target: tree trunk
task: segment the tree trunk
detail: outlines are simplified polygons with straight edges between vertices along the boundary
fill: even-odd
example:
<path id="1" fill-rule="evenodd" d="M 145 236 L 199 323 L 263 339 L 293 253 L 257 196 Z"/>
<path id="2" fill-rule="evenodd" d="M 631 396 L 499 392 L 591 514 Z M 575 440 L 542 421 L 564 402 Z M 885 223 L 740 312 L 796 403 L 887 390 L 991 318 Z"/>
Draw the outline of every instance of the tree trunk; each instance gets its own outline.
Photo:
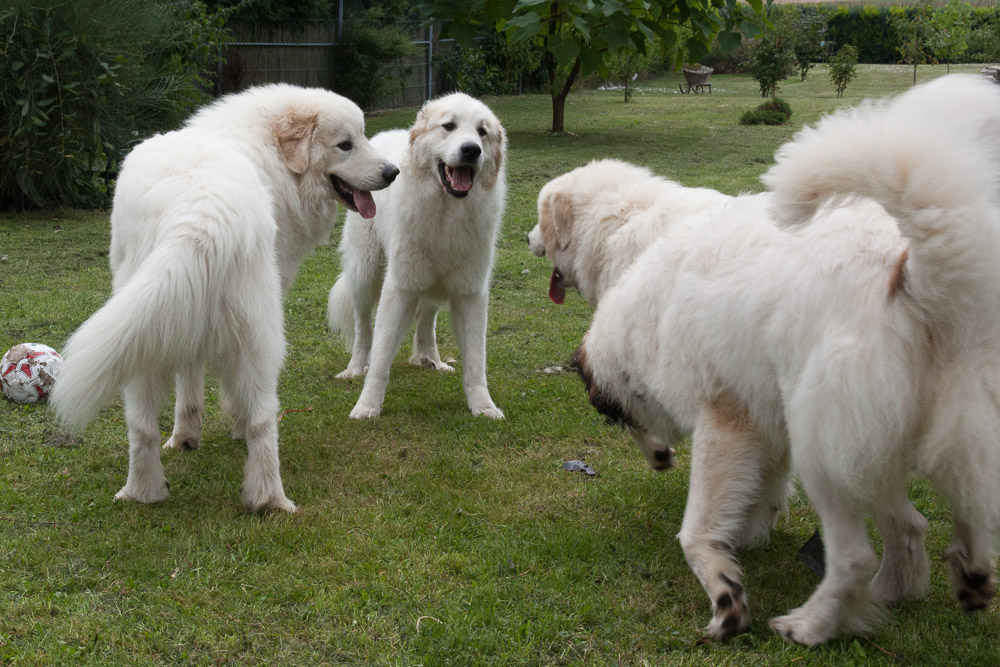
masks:
<path id="1" fill-rule="evenodd" d="M 572 86 L 580 71 L 581 63 L 579 59 L 575 61 L 561 89 L 557 90 L 555 80 L 557 67 L 553 59 L 549 71 L 550 87 L 552 99 L 552 122 L 551 133 L 561 133 L 565 131 L 564 126 L 565 103 Z"/>

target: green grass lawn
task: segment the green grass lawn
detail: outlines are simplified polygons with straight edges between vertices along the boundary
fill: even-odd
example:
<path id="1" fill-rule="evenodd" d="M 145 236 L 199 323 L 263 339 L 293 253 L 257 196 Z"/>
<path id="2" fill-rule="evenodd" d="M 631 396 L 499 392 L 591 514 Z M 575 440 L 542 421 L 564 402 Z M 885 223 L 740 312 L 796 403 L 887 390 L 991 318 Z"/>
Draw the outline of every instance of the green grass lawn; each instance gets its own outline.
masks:
<path id="1" fill-rule="evenodd" d="M 381 418 L 359 424 L 347 418 L 362 384 L 335 380 L 350 357 L 324 327 L 326 295 L 339 270 L 335 246 L 322 247 L 306 261 L 285 307 L 289 351 L 282 380 L 281 461 L 286 492 L 301 508 L 295 515 L 249 516 L 238 503 L 245 448 L 231 439 L 210 380 L 202 447 L 193 452 L 163 454 L 172 496 L 155 506 L 111 502 L 127 473 L 126 432 L 120 403 L 107 408 L 77 444 L 62 437 L 44 406 L 0 406 L 0 662 L 116 664 L 649 664 L 996 664 L 1000 659 L 997 604 L 988 613 L 965 615 L 951 597 L 940 558 L 950 536 L 949 509 L 922 484 L 915 485 L 912 499 L 929 520 L 933 583 L 928 598 L 895 607 L 891 621 L 867 637 L 842 639 L 814 651 L 785 643 L 768 629 L 766 620 L 803 603 L 819 580 L 797 559 L 797 549 L 818 525 L 804 499 L 795 500 L 767 546 L 741 554 L 753 622 L 747 632 L 725 643 L 701 642 L 711 607 L 676 543 L 687 490 L 688 449 L 680 446 L 678 470 L 651 472 L 629 438 L 591 410 L 576 376 L 543 372 L 568 360 L 588 324 L 590 310 L 574 292 L 560 308 L 546 298 L 550 266 L 528 252 L 524 234 L 535 224 L 535 197 L 545 181 L 596 158 L 617 156 L 689 185 L 714 187 L 730 194 L 756 190 L 776 148 L 801 126 L 842 105 L 908 88 L 912 71 L 907 67 L 863 66 L 841 100 L 820 67 L 804 82 L 788 81 L 780 93 L 795 110 L 789 126 L 740 127 L 738 115 L 760 102 L 756 84 L 747 77 L 713 76 L 713 95 L 680 95 L 677 75 L 643 83 L 630 104 L 614 91 L 581 91 L 570 96 L 565 117 L 570 135 L 548 136 L 549 100 L 544 95 L 488 100 L 509 130 L 509 196 L 494 274 L 488 343 L 490 388 L 506 421 L 470 417 L 457 374 L 440 374 L 407 366 L 405 348 L 395 363 Z M 64 210 L 0 216 L 0 349 L 29 340 L 57 346 L 110 295 L 108 213 Z M 370 116 L 369 132 L 410 124 L 414 108 Z M 569 459 L 584 459 L 600 473 L 595 479 L 559 468 Z M 458 355 L 445 318 L 439 329 L 442 355 Z M 164 405 L 160 425 L 167 439 L 173 408 Z M 945 73 L 943 67 L 925 67 L 919 81 Z"/>

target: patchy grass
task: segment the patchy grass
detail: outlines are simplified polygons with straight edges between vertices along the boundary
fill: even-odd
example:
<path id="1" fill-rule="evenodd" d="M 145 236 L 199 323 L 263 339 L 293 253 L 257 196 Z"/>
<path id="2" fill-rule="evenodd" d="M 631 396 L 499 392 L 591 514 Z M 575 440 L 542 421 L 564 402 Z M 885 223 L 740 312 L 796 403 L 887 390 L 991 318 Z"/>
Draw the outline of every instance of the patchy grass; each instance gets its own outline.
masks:
<path id="1" fill-rule="evenodd" d="M 61 438 L 44 406 L 0 406 L 0 662 L 122 664 L 176 663 L 225 664 L 525 664 L 607 663 L 654 664 L 994 664 L 998 660 L 996 604 L 988 614 L 965 615 L 951 598 L 940 558 L 950 534 L 949 510 L 924 484 L 913 487 L 915 504 L 929 519 L 934 581 L 928 599 L 898 606 L 892 621 L 867 638 L 848 638 L 813 651 L 784 643 L 767 629 L 767 619 L 802 603 L 818 582 L 795 555 L 818 523 L 806 504 L 797 500 L 767 546 L 741 555 L 754 619 L 749 631 L 727 643 L 699 643 L 711 609 L 676 542 L 685 500 L 688 450 L 680 448 L 678 470 L 653 474 L 624 433 L 605 425 L 588 405 L 576 377 L 541 372 L 567 361 L 588 324 L 589 310 L 577 295 L 558 308 L 547 300 L 548 263 L 529 254 L 524 237 L 535 221 L 535 196 L 545 181 L 592 159 L 611 156 L 642 164 L 688 185 L 714 187 L 729 193 L 756 189 L 775 149 L 802 125 L 843 104 L 907 88 L 912 73 L 907 67 L 863 67 L 841 101 L 821 68 L 780 90 L 794 111 L 787 127 L 738 126 L 740 113 L 760 103 L 755 82 L 746 77 L 714 76 L 712 95 L 679 95 L 676 76 L 645 83 L 628 105 L 614 92 L 580 91 L 569 98 L 566 118 L 573 135 L 548 136 L 549 101 L 544 95 L 490 100 L 510 132 L 509 199 L 495 272 L 488 345 L 491 392 L 508 419 L 499 423 L 468 415 L 458 376 L 409 368 L 402 353 L 394 366 L 382 417 L 363 424 L 346 419 L 362 384 L 334 380 L 349 356 L 324 328 L 326 294 L 338 271 L 335 247 L 322 247 L 306 262 L 285 308 L 289 350 L 280 390 L 285 415 L 280 425 L 284 487 L 302 511 L 292 516 L 250 516 L 237 501 L 245 451 L 230 439 L 211 384 L 202 448 L 163 456 L 173 495 L 156 507 L 111 502 L 126 475 L 127 450 L 121 405 L 107 408 L 76 447 Z M 0 349 L 28 339 L 58 346 L 110 293 L 107 214 L 60 210 L 0 218 Z M 371 132 L 411 123 L 413 108 L 370 117 Z M 601 474 L 593 479 L 561 470 L 562 461 L 583 458 Z M 441 325 L 442 354 L 458 355 L 446 322 Z M 921 80 L 945 72 L 941 67 L 920 69 Z M 165 405 L 160 427 L 169 434 L 171 413 Z"/>

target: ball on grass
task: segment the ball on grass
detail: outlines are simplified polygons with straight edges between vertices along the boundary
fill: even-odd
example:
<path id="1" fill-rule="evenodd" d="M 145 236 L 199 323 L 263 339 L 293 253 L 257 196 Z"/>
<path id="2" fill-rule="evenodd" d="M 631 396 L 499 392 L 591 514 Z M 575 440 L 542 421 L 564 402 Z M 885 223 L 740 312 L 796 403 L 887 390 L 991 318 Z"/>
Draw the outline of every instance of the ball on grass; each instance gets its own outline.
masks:
<path id="1" fill-rule="evenodd" d="M 53 387 L 63 360 L 57 351 L 46 345 L 38 343 L 23 343 L 14 346 L 7 351 L 0 361 L 0 387 L 7 398 L 19 404 L 33 403 L 47 398 Z"/>

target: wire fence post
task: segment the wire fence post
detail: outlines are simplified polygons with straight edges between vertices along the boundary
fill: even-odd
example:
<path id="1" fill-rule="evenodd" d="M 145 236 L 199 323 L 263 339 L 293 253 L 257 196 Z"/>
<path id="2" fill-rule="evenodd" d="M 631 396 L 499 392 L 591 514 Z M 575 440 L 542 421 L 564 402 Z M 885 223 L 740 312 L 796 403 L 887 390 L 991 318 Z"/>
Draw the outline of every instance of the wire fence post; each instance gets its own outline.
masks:
<path id="1" fill-rule="evenodd" d="M 432 99 L 433 95 L 433 21 L 428 24 L 428 52 L 427 69 L 427 85 L 426 100 Z"/>

